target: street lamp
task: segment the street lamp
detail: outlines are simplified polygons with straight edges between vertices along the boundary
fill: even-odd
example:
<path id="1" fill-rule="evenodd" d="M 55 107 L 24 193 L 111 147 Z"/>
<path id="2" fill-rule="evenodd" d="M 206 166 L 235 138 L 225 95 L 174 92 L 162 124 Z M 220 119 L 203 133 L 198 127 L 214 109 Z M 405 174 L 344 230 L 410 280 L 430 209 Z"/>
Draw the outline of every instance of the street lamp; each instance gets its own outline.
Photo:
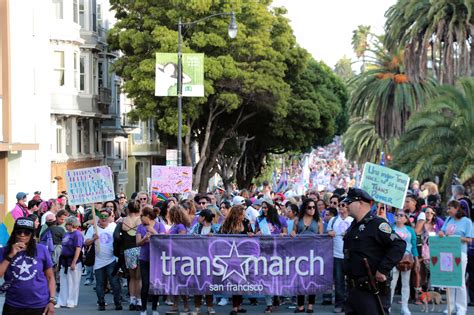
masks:
<path id="1" fill-rule="evenodd" d="M 228 34 L 231 39 L 236 37 L 238 28 L 234 12 L 228 13 L 217 13 L 195 21 L 186 23 L 182 23 L 180 18 L 178 25 L 178 70 L 177 86 L 178 106 L 178 148 L 177 152 L 178 158 L 178 166 L 182 166 L 182 96 L 182 71 L 183 73 L 182 64 L 182 52 L 181 48 L 182 34 L 182 27 L 188 27 L 188 29 L 198 23 L 219 16 L 229 16 L 231 17 L 228 29 Z"/>

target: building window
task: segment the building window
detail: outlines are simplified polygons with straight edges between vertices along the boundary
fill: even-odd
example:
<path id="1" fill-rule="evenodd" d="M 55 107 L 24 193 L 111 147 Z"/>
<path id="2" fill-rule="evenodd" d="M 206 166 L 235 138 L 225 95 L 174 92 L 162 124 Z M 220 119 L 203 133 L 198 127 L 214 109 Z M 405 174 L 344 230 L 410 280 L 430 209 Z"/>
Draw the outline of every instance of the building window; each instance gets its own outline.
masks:
<path id="1" fill-rule="evenodd" d="M 81 26 L 81 28 L 85 28 L 85 13 L 84 0 L 79 0 L 79 23 Z"/>
<path id="2" fill-rule="evenodd" d="M 100 124 L 98 123 L 94 123 L 94 148 L 96 153 L 99 153 L 100 151 L 100 133 L 101 135 Z"/>
<path id="3" fill-rule="evenodd" d="M 63 19 L 63 0 L 53 0 L 52 3 L 53 3 L 53 7 L 54 17 L 57 19 Z"/>
<path id="4" fill-rule="evenodd" d="M 77 151 L 78 153 L 82 153 L 83 143 L 83 131 L 84 125 L 82 121 L 78 121 L 77 124 L 77 142 L 78 146 L 77 147 Z"/>
<path id="5" fill-rule="evenodd" d="M 98 94 L 98 65 L 97 58 L 93 58 L 93 94 Z"/>
<path id="6" fill-rule="evenodd" d="M 77 88 L 78 74 L 78 53 L 74 52 L 74 62 L 73 60 L 74 68 L 74 87 Z"/>
<path id="7" fill-rule="evenodd" d="M 91 8 L 92 18 L 92 30 L 95 32 L 97 32 L 97 9 L 96 0 L 92 0 Z"/>
<path id="8" fill-rule="evenodd" d="M 80 74 L 80 88 L 79 86 L 80 91 L 85 91 L 85 57 L 80 57 L 80 66 L 79 64 L 80 70 L 79 68 Z"/>
<path id="9" fill-rule="evenodd" d="M 54 52 L 55 60 L 55 68 L 54 68 L 56 80 L 58 86 L 64 86 L 65 84 L 65 76 L 64 78 L 65 73 L 64 62 L 64 51 L 56 51 Z"/>
<path id="10" fill-rule="evenodd" d="M 78 0 L 73 0 L 73 19 L 74 23 L 78 23 L 78 17 L 79 19 L 78 14 L 79 16 L 78 11 Z"/>
<path id="11" fill-rule="evenodd" d="M 105 86 L 104 83 L 104 79 L 103 62 L 98 61 L 98 87 L 100 88 Z"/>
<path id="12" fill-rule="evenodd" d="M 101 4 L 97 4 L 97 26 L 99 30 L 99 32 L 101 32 L 103 28 L 102 25 L 102 19 Z"/>
<path id="13" fill-rule="evenodd" d="M 56 153 L 59 154 L 63 153 L 62 146 L 63 148 L 63 130 L 61 125 L 57 125 L 56 130 Z"/>

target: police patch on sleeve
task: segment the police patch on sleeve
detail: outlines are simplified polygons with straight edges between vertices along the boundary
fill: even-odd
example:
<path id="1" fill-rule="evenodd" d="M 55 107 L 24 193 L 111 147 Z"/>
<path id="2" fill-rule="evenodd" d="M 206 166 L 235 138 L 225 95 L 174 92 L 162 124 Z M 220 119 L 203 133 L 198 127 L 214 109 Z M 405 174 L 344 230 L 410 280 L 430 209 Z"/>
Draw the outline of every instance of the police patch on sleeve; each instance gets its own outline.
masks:
<path id="1" fill-rule="evenodd" d="M 385 222 L 384 222 L 379 225 L 379 230 L 381 230 L 381 231 L 389 234 L 393 231 L 392 230 L 389 224 Z"/>

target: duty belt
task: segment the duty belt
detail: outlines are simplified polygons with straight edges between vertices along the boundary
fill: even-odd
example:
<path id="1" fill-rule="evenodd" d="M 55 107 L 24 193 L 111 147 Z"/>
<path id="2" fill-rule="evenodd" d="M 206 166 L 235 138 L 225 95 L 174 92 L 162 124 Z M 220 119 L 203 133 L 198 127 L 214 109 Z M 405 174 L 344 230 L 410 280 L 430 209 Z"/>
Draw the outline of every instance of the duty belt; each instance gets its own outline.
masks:
<path id="1" fill-rule="evenodd" d="M 363 289 L 361 290 L 367 291 L 371 291 L 371 289 L 369 283 L 368 277 L 364 276 L 362 277 L 346 277 L 346 281 L 349 288 L 349 289 L 356 288 Z"/>

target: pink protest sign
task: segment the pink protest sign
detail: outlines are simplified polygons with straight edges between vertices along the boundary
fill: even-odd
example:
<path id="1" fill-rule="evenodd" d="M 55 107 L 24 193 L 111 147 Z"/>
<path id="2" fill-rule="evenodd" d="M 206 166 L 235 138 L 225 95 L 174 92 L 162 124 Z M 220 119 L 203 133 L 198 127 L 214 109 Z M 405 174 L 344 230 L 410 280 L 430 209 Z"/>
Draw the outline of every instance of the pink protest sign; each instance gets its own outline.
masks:
<path id="1" fill-rule="evenodd" d="M 152 172 L 151 191 L 157 191 L 163 193 L 184 193 L 191 192 L 192 188 L 192 167 L 166 166 L 160 166 L 152 165 Z"/>

